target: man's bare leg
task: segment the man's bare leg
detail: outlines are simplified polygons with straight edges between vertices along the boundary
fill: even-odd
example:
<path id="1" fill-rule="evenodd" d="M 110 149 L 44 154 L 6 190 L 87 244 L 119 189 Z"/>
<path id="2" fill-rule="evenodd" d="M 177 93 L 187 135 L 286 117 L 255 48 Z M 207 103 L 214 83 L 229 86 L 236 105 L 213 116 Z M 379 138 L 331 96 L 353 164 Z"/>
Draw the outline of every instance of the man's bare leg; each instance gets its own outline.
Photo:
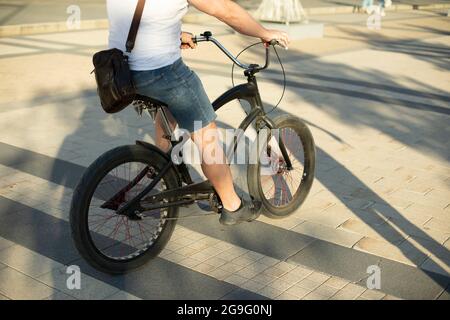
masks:
<path id="1" fill-rule="evenodd" d="M 165 133 L 163 124 L 162 119 L 161 113 L 159 110 L 156 115 L 155 122 L 155 142 L 156 146 L 162 150 L 162 151 L 167 152 L 170 150 L 171 145 L 169 140 L 164 137 Z M 176 121 L 170 112 L 166 107 L 163 107 L 165 111 L 166 116 L 172 131 L 175 130 L 177 123 Z"/>
<path id="2" fill-rule="evenodd" d="M 211 124 L 191 134 L 192 138 L 199 148 L 202 153 L 202 167 L 203 171 L 213 185 L 220 197 L 224 208 L 223 209 L 219 221 L 225 225 L 234 225 L 246 221 L 254 221 L 259 215 L 261 206 L 261 202 L 249 201 L 240 198 L 235 191 L 230 168 L 226 161 L 226 157 L 222 149 L 219 144 L 219 137 L 216 125 L 213 121 Z"/>
<path id="3" fill-rule="evenodd" d="M 205 175 L 213 185 L 221 200 L 224 207 L 230 211 L 235 211 L 240 207 L 241 201 L 234 188 L 233 181 L 230 168 L 226 161 L 224 153 L 217 140 L 217 127 L 214 122 L 190 135 L 191 137 L 196 144 L 202 156 L 202 166 L 201 164 L 202 170 Z M 162 150 L 166 152 L 169 151 L 170 145 L 169 141 L 164 138 L 164 131 L 160 112 L 158 112 L 156 118 L 155 124 L 156 138 L 156 145 Z M 208 154 L 212 149 L 215 153 L 216 159 L 222 159 L 217 163 L 209 163 L 208 159 L 203 159 L 206 154 L 205 148 L 208 148 Z M 172 130 L 176 127 L 176 121 L 166 108 L 166 114 Z"/>
<path id="4" fill-rule="evenodd" d="M 219 144 L 216 124 L 213 122 L 207 126 L 191 134 L 191 137 L 198 147 L 202 157 L 202 165 L 201 165 L 203 172 L 212 184 L 219 196 L 225 209 L 232 211 L 238 210 L 241 204 L 241 200 L 236 192 L 233 184 L 233 180 L 230 168 L 226 161 L 225 154 Z M 213 152 L 214 162 L 211 158 Z"/>

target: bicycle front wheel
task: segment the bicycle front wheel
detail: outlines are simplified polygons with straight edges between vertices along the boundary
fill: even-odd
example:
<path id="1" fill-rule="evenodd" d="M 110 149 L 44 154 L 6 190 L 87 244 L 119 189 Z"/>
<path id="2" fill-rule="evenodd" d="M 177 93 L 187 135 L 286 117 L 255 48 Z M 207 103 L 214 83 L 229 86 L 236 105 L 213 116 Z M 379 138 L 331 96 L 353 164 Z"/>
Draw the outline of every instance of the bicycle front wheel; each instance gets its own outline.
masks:
<path id="1" fill-rule="evenodd" d="M 247 175 L 249 191 L 251 196 L 262 202 L 263 214 L 271 218 L 283 218 L 293 213 L 305 200 L 311 188 L 314 179 L 315 161 L 315 147 L 312 135 L 306 124 L 299 119 L 288 115 L 282 115 L 273 119 L 276 129 L 271 138 L 259 147 L 259 161 L 255 164 L 249 164 Z M 293 168 L 287 168 L 286 164 L 281 153 L 278 142 L 281 140 L 285 147 Z"/>
<path id="2" fill-rule="evenodd" d="M 71 208 L 70 219 L 73 240 L 82 257 L 91 265 L 100 271 L 113 274 L 120 274 L 139 267 L 158 254 L 164 247 L 170 238 L 175 226 L 179 208 L 159 209 L 140 215 L 127 216 L 116 214 L 117 210 L 145 189 L 168 162 L 159 152 L 136 145 L 119 147 L 107 152 L 99 158 L 88 168 L 74 192 Z M 153 194 L 179 186 L 179 179 L 174 170 L 169 170 L 149 194 Z"/>

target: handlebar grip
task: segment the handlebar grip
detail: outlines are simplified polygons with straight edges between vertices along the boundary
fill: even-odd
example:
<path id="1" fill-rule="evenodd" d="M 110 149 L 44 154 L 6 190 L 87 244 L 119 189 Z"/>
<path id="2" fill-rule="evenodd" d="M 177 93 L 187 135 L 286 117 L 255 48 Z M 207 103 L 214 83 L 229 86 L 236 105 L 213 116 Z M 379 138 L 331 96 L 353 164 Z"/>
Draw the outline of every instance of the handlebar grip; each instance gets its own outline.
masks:
<path id="1" fill-rule="evenodd" d="M 268 43 L 273 46 L 278 45 L 279 45 L 279 42 L 275 39 L 273 39 Z"/>

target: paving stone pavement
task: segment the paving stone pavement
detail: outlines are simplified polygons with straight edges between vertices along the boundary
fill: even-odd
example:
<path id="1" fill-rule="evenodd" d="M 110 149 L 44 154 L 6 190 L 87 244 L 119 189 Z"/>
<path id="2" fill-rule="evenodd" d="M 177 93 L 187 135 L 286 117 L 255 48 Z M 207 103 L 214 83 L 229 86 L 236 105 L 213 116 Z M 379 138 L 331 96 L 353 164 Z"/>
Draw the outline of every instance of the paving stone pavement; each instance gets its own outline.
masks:
<path id="1" fill-rule="evenodd" d="M 98 274 L 83 263 L 72 246 L 67 224 L 72 191 L 79 175 L 100 154 L 116 146 L 131 143 L 137 138 L 152 142 L 153 129 L 146 118 L 138 118 L 131 108 L 117 115 L 108 116 L 101 112 L 95 93 L 90 60 L 91 54 L 106 44 L 107 34 L 105 30 L 39 35 L 0 39 L 0 115 L 0 299 L 138 299 L 159 298 L 183 298 L 167 293 L 173 284 L 167 274 L 160 275 L 165 282 L 141 284 L 136 279 L 167 268 L 186 276 L 184 289 L 203 280 L 198 298 L 264 297 L 274 299 L 387 299 L 416 297 L 405 291 L 394 292 L 382 285 L 381 291 L 366 289 L 363 280 L 350 278 L 344 271 L 323 266 L 326 252 L 314 252 L 318 268 L 313 268 L 299 258 L 314 246 L 334 246 L 339 251 L 377 257 L 395 265 L 398 270 L 416 270 L 438 284 L 433 293 L 433 298 L 448 296 L 450 230 L 449 121 L 450 81 L 448 72 L 449 20 L 433 12 L 401 13 L 383 24 L 383 29 L 374 33 L 361 24 L 328 26 L 325 38 L 293 43 L 289 51 L 280 53 L 288 73 L 288 90 L 281 106 L 274 114 L 284 112 L 303 118 L 311 128 L 316 142 L 318 155 L 316 180 L 306 203 L 290 217 L 278 221 L 262 217 L 257 222 L 231 230 L 209 228 L 210 219 L 196 225 L 181 221 L 170 242 L 157 261 L 133 275 L 117 280 Z M 201 44 L 195 52 L 184 53 L 186 62 L 199 73 L 211 98 L 217 96 L 230 86 L 229 67 L 224 57 L 211 46 Z M 185 29 L 196 33 L 208 27 L 235 53 L 251 40 L 234 34 L 219 24 L 205 26 L 185 25 Z M 260 84 L 264 101 L 270 104 L 281 91 L 279 74 L 275 61 L 273 71 L 261 75 Z M 67 264 L 82 264 L 84 289 L 74 292 L 65 286 Z M 245 112 L 235 106 L 235 112 L 218 111 L 219 126 L 237 126 Z M 258 227 L 278 236 L 269 243 L 259 241 Z M 245 191 L 243 167 L 233 166 L 237 184 Z M 253 51 L 244 55 L 243 59 L 257 59 L 260 53 Z M 411 290 L 419 291 L 421 284 L 410 283 Z M 283 237 L 295 239 L 290 248 Z M 194 206 L 183 210 L 187 213 L 199 210 Z M 194 166 L 193 173 L 198 177 L 199 168 Z M 243 239 L 244 227 L 250 235 Z M 149 292 L 159 287 L 159 294 Z"/>
<path id="2" fill-rule="evenodd" d="M 336 295 L 335 299 L 358 298 L 363 292 L 370 291 L 362 286 L 354 285 L 349 281 L 318 272 L 294 263 L 289 263 L 254 252 L 182 227 L 178 225 L 170 241 L 159 257 L 203 274 L 270 298 L 288 299 L 317 298 L 326 299 Z M 65 288 L 67 277 L 67 266 L 14 242 L 0 238 L 0 260 L 4 266 L 0 273 L 1 284 L 0 291 L 8 298 L 17 299 L 140 299 L 134 295 L 102 282 L 86 274 L 82 275 L 83 290 L 78 291 Z M 19 201 L 56 218 L 68 221 L 68 214 L 72 190 L 25 173 L 9 169 L 12 175 L 21 175 L 25 181 L 9 189 L 9 193 L 2 190 L 1 195 L 13 201 Z M 50 195 L 45 202 L 22 202 L 23 195 L 38 187 L 40 196 Z M 352 287 L 359 288 L 359 293 L 351 297 L 345 294 Z M 379 300 L 388 296 L 381 292 L 376 296 Z M 6 171 L 7 167 L 1 166 Z"/>

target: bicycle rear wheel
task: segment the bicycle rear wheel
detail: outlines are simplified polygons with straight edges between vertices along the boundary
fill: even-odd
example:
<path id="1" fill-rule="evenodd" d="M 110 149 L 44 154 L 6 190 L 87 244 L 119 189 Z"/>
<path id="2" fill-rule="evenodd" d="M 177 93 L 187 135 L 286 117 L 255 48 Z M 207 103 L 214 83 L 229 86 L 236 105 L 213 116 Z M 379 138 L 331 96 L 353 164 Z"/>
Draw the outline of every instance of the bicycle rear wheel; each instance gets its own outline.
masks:
<path id="1" fill-rule="evenodd" d="M 71 207 L 70 220 L 73 240 L 79 252 L 87 262 L 100 271 L 113 274 L 119 274 L 137 268 L 159 254 L 170 238 L 177 220 L 171 219 L 178 217 L 178 208 L 161 209 L 145 212 L 145 215 L 136 215 L 132 217 L 117 214 L 116 211 L 138 194 L 147 186 L 164 166 L 168 162 L 159 152 L 136 145 L 119 147 L 107 152 L 99 158 L 88 168 L 80 182 L 75 189 Z M 169 170 L 162 179 L 149 194 L 153 194 L 179 186 L 179 179 L 174 170 Z"/>
<path id="2" fill-rule="evenodd" d="M 305 200 L 311 188 L 314 179 L 315 161 L 315 150 L 314 141 L 310 131 L 306 125 L 300 119 L 286 115 L 282 115 L 273 119 L 276 129 L 275 134 L 269 142 L 265 141 L 262 146 L 259 146 L 259 161 L 255 164 L 249 164 L 247 175 L 249 191 L 254 198 L 262 202 L 263 214 L 271 218 L 283 218 L 293 213 Z M 285 146 L 290 159 L 292 163 L 292 169 L 287 168 L 284 160 L 278 145 L 277 139 L 281 140 Z"/>

